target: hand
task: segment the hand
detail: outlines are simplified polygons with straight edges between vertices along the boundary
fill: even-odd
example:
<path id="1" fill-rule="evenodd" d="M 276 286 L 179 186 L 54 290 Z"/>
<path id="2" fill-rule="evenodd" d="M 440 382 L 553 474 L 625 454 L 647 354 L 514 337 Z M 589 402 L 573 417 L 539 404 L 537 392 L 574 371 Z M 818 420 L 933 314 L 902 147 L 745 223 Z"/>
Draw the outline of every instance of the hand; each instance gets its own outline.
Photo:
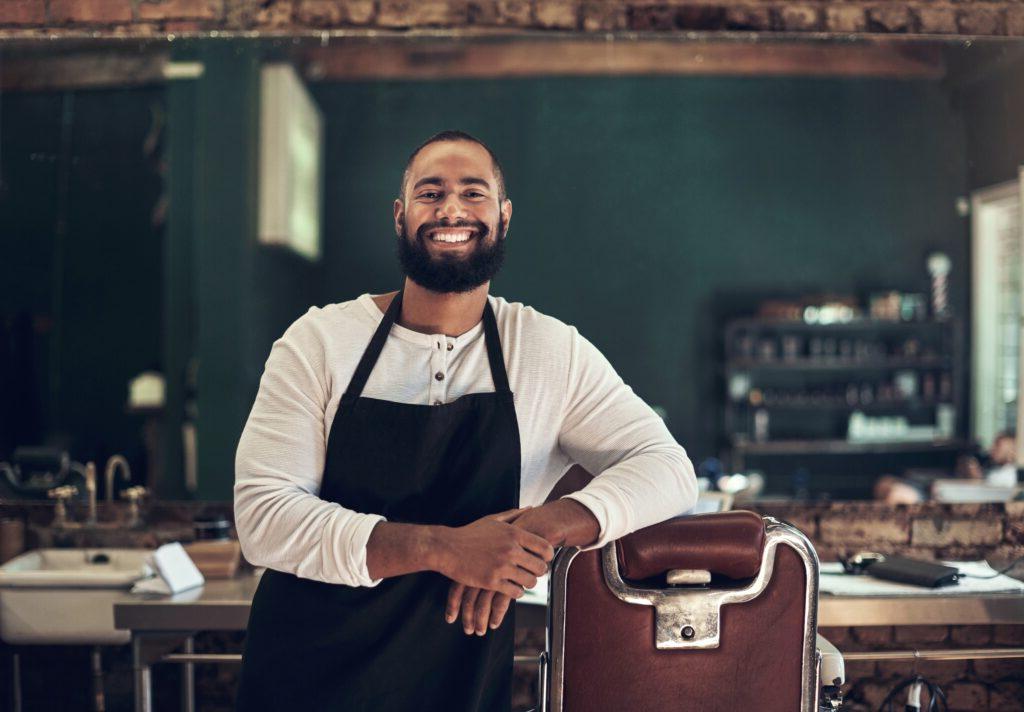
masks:
<path id="1" fill-rule="evenodd" d="M 453 623 L 459 615 L 460 610 L 464 632 L 468 635 L 475 634 L 481 636 L 485 634 L 488 628 L 495 629 L 499 627 L 511 604 L 511 598 L 506 594 L 453 582 L 450 587 L 445 614 L 447 623 Z M 534 509 L 525 508 L 506 520 L 516 526 L 543 537 L 553 544 L 558 545 L 564 537 L 556 531 L 557 527 L 543 511 L 544 507 Z"/>
<path id="2" fill-rule="evenodd" d="M 599 525 L 589 510 L 573 500 L 564 499 L 549 502 L 538 508 L 525 508 L 508 520 L 517 526 L 544 538 L 553 546 L 572 545 L 588 545 L 599 537 Z M 453 583 L 450 588 L 445 613 L 446 621 L 451 624 L 458 617 L 460 608 L 464 632 L 470 634 L 483 635 L 489 626 L 493 630 L 500 625 L 511 603 L 511 598 L 501 593 Z"/>
<path id="3" fill-rule="evenodd" d="M 465 585 L 453 581 L 450 587 L 445 616 L 448 623 L 453 623 L 459 615 L 460 607 L 464 634 L 482 636 L 488 628 L 495 629 L 500 626 L 510 606 L 512 598 L 504 594 Z"/>
<path id="4" fill-rule="evenodd" d="M 447 530 L 445 538 L 445 554 L 441 572 L 455 582 L 469 588 L 486 589 L 514 598 L 522 597 L 524 589 L 536 586 L 536 577 L 547 571 L 547 564 L 553 557 L 555 549 L 543 538 L 511 524 L 524 510 L 514 509 L 479 519 L 466 526 Z"/>

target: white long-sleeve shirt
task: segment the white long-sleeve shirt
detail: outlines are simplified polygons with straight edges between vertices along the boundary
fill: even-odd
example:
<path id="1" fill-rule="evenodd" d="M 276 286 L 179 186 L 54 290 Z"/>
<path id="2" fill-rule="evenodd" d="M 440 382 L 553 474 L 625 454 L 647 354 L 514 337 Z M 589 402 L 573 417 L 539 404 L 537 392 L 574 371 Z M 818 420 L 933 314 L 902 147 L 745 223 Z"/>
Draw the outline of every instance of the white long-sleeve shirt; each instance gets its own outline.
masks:
<path id="1" fill-rule="evenodd" d="M 338 405 L 363 352 L 384 315 L 368 293 L 356 299 L 307 311 L 272 346 L 255 402 L 238 445 L 234 491 L 236 527 L 244 554 L 251 563 L 320 581 L 357 586 L 374 586 L 366 567 L 366 545 L 373 527 L 384 517 L 374 512 L 358 512 L 319 498 L 327 442 Z M 575 462 L 597 475 L 583 490 L 567 495 L 592 511 L 601 528 L 595 548 L 633 531 L 683 513 L 696 503 L 697 487 L 693 467 L 683 448 L 674 440 L 659 416 L 626 385 L 599 351 L 573 327 L 526 306 L 489 295 L 496 318 L 520 432 L 521 453 L 520 506 L 541 504 L 567 469 Z M 459 337 L 417 332 L 395 324 L 364 389 L 362 396 L 410 404 L 448 403 L 467 393 L 494 391 L 481 322 Z"/>

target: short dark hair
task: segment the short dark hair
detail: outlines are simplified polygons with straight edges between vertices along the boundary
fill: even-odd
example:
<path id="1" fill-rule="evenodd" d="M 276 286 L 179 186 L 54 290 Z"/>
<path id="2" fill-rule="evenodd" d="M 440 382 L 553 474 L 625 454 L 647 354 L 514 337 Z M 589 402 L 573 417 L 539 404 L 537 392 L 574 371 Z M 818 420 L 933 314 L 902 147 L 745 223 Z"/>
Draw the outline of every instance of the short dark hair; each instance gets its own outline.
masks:
<path id="1" fill-rule="evenodd" d="M 469 134 L 459 130 L 444 130 L 432 136 L 422 143 L 410 154 L 403 172 L 399 195 L 399 199 L 404 201 L 404 191 L 409 178 L 410 168 L 416 156 L 427 146 L 434 143 L 446 141 L 467 141 L 478 144 L 486 150 L 492 161 L 492 167 L 497 185 L 499 206 L 506 198 L 505 185 L 502 168 L 495 154 L 485 143 Z"/>

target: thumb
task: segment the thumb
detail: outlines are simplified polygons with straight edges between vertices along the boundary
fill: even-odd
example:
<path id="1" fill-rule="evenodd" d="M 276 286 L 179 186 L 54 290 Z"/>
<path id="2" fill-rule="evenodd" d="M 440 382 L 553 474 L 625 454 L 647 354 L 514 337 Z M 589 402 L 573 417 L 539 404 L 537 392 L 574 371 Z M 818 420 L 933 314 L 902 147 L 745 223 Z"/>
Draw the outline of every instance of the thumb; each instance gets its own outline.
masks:
<path id="1" fill-rule="evenodd" d="M 492 515 L 491 517 L 497 521 L 508 522 L 514 521 L 521 513 L 531 508 L 530 506 L 520 508 L 512 509 Z"/>

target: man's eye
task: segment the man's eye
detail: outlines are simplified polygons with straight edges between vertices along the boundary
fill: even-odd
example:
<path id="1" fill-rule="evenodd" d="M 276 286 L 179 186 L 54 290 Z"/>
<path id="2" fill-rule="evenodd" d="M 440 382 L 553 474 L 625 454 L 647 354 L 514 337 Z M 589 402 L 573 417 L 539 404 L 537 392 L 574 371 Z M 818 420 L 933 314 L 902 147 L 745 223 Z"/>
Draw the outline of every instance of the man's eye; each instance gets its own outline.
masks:
<path id="1" fill-rule="evenodd" d="M 422 198 L 432 199 L 433 196 L 437 196 L 439 194 L 435 191 L 430 191 L 428 192 L 423 193 L 419 196 Z"/>
<path id="2" fill-rule="evenodd" d="M 470 191 L 465 194 L 470 197 L 483 197 L 482 193 L 478 191 Z"/>

